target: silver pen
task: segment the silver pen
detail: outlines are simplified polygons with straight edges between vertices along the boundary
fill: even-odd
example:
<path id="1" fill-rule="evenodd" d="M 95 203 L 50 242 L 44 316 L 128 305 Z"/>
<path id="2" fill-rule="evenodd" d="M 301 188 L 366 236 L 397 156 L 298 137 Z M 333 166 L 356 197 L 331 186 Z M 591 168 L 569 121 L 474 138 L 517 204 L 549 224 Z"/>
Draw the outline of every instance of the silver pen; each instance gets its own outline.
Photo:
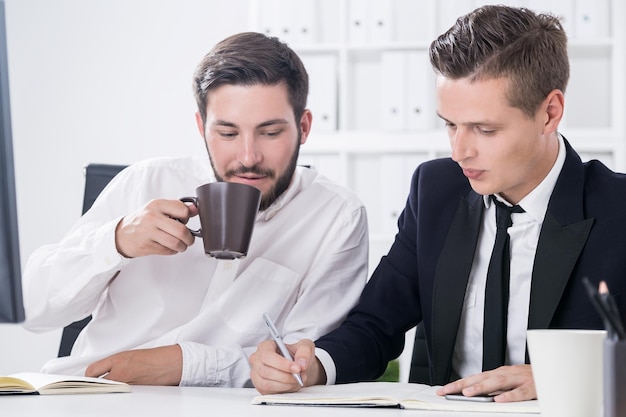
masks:
<path id="1" fill-rule="evenodd" d="M 292 361 L 293 359 L 282 339 L 282 337 L 278 331 L 275 325 L 269 316 L 265 312 L 263 315 L 264 320 L 266 323 L 274 340 L 278 346 L 281 353 L 284 357 Z M 292 373 L 294 377 L 299 384 L 302 388 L 304 385 L 300 375 L 296 373 Z"/>

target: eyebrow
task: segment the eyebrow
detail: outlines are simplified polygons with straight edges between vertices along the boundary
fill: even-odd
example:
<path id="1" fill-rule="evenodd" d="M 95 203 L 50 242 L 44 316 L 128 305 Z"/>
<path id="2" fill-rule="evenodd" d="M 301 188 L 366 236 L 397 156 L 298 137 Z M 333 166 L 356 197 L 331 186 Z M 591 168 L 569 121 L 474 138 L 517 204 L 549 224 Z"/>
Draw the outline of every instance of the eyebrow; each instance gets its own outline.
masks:
<path id="1" fill-rule="evenodd" d="M 289 123 L 286 119 L 272 119 L 263 122 L 256 126 L 256 128 L 261 128 L 276 125 L 285 125 Z M 237 128 L 238 126 L 234 123 L 223 120 L 217 120 L 211 124 L 217 126 Z"/>
<path id="2" fill-rule="evenodd" d="M 439 118 L 446 122 L 450 123 L 450 121 L 448 120 L 439 113 L 439 111 L 436 112 L 436 113 Z"/>
<path id="3" fill-rule="evenodd" d="M 471 122 L 461 123 L 461 125 L 470 126 L 481 126 L 500 127 L 505 125 L 503 123 L 499 123 L 486 120 L 487 121 L 483 121 Z M 438 112 L 437 111 L 437 116 L 444 121 L 450 124 L 455 125 L 459 125 L 458 123 L 454 123 L 444 117 Z"/>
<path id="4" fill-rule="evenodd" d="M 258 125 L 257 127 L 265 127 L 275 125 L 285 125 L 289 123 L 288 120 L 284 119 L 273 119 L 264 122 Z"/>

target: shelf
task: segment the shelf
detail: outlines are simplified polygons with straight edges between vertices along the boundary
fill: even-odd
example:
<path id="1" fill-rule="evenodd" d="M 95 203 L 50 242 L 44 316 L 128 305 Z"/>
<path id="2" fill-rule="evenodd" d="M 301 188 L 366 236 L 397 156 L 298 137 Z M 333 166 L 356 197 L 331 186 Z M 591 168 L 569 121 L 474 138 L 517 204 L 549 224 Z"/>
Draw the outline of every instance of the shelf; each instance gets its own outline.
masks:
<path id="1" fill-rule="evenodd" d="M 370 261 L 374 267 L 388 248 L 395 234 L 397 217 L 404 206 L 413 171 L 422 161 L 450 155 L 447 133 L 435 113 L 434 79 L 427 52 L 432 40 L 451 25 L 455 18 L 473 9 L 479 0 L 300 0 L 296 11 L 291 0 L 251 0 L 253 8 L 250 25 L 253 31 L 266 29 L 275 35 L 288 26 L 293 34 L 300 24 L 312 28 L 312 36 L 304 40 L 291 36 L 286 40 L 303 59 L 310 77 L 309 106 L 313 112 L 313 128 L 308 140 L 299 153 L 301 162 L 312 165 L 327 176 L 352 189 L 367 206 L 370 231 Z M 598 158 L 614 170 L 623 171 L 626 167 L 626 82 L 626 37 L 623 19 L 626 15 L 626 4 L 621 0 L 563 0 L 553 3 L 557 14 L 564 16 L 569 37 L 571 77 L 566 94 L 566 113 L 560 130 L 585 159 Z M 367 35 L 349 26 L 357 19 L 370 23 L 374 21 L 368 13 L 380 13 L 388 29 L 373 29 Z M 526 6 L 546 7 L 545 0 L 524 0 Z M 389 113 L 390 109 L 402 112 L 402 117 Z M 595 21 L 602 22 L 595 28 L 588 26 Z"/>

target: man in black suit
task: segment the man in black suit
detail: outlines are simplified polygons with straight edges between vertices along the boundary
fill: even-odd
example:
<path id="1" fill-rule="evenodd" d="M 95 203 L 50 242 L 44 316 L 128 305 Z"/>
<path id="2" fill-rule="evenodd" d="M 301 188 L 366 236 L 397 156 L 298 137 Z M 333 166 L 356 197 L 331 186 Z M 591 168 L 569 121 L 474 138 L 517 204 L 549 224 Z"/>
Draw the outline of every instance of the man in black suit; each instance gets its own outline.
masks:
<path id="1" fill-rule="evenodd" d="M 431 385 L 444 385 L 439 394 L 461 392 L 467 396 L 497 392 L 496 401 L 514 401 L 537 398 L 526 349 L 526 330 L 537 328 L 602 328 L 602 322 L 589 300 L 581 280 L 606 281 L 622 312 L 624 301 L 619 297 L 626 289 L 626 176 L 612 172 L 597 160 L 584 163 L 558 130 L 564 108 L 564 95 L 569 75 L 566 35 L 556 17 L 504 6 L 484 6 L 460 18 L 453 27 L 430 45 L 430 58 L 437 75 L 437 110 L 448 131 L 452 152 L 451 157 L 423 163 L 415 172 L 406 206 L 399 219 L 399 231 L 387 256 L 381 260 L 358 302 L 341 327 L 314 342 L 303 340 L 289 347 L 295 358 L 293 362 L 278 356 L 274 342 L 263 342 L 250 358 L 253 383 L 262 394 L 298 390 L 291 372 L 300 372 L 306 385 L 372 380 L 384 372 L 387 362 L 402 353 L 405 332 L 422 321 L 425 329 Z M 492 279 L 492 253 L 496 244 L 496 215 L 501 205 L 516 206 L 508 226 L 508 247 L 501 256 L 500 280 Z M 490 292 L 494 282 L 502 288 Z M 491 307 L 496 299 L 501 307 Z"/>

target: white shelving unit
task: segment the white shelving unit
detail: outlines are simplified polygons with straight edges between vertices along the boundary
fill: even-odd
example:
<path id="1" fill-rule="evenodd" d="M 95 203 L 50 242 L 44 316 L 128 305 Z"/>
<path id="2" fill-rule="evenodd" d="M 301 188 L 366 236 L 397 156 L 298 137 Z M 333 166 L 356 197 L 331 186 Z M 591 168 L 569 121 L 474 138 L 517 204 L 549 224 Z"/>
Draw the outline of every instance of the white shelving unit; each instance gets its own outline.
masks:
<path id="1" fill-rule="evenodd" d="M 430 42 L 452 25 L 457 17 L 487 2 L 478 0 L 286 0 L 251 0 L 251 29 L 277 36 L 290 44 L 302 57 L 309 72 L 311 88 L 309 106 L 314 114 L 313 130 L 308 142 L 301 150 L 301 162 L 313 165 L 327 175 L 354 190 L 367 205 L 371 236 L 370 263 L 372 268 L 386 252 L 395 234 L 397 217 L 404 205 L 412 172 L 421 161 L 449 155 L 448 139 L 435 115 L 434 78 L 426 55 Z M 626 167 L 626 91 L 624 79 L 626 72 L 626 38 L 623 22 L 626 17 L 626 4 L 621 0 L 510 0 L 496 2 L 551 12 L 561 16 L 570 39 L 571 78 L 566 95 L 566 116 L 560 129 L 585 159 L 598 158 L 615 170 L 624 171 Z"/>

